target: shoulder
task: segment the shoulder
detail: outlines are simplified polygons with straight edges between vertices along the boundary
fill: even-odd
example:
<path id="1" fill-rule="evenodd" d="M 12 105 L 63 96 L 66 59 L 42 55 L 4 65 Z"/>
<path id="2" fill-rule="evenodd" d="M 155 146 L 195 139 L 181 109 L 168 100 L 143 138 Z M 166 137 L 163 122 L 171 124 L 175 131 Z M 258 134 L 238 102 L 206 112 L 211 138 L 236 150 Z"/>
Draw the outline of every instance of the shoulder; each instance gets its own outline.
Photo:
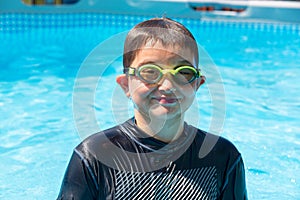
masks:
<path id="1" fill-rule="evenodd" d="M 105 154 L 110 155 L 116 152 L 122 151 L 126 149 L 126 150 L 130 151 L 135 148 L 136 144 L 136 140 L 135 139 L 132 135 L 133 133 L 138 131 L 135 127 L 132 119 L 129 119 L 123 123 L 115 126 L 111 128 L 107 129 L 91 135 L 81 142 L 76 148 L 77 151 L 81 151 L 84 153 L 88 152 L 93 154 L 91 155 L 101 155 Z"/>
<path id="2" fill-rule="evenodd" d="M 206 132 L 200 129 L 193 127 L 193 128 L 197 130 L 197 133 L 195 137 L 195 141 L 194 144 L 198 147 L 199 151 L 199 157 L 202 158 L 211 155 L 225 158 L 226 157 L 232 157 L 236 158 L 240 156 L 240 153 L 234 144 L 229 140 L 220 135 L 216 135 L 211 133 Z"/>
<path id="3" fill-rule="evenodd" d="M 237 157 L 241 154 L 240 153 L 239 151 L 233 142 L 221 136 L 215 136 L 218 137 L 218 142 L 217 142 L 215 147 L 218 151 L 222 152 L 226 152 L 231 155 L 233 155 Z"/>
<path id="4" fill-rule="evenodd" d="M 230 170 L 234 168 L 238 163 L 243 163 L 241 154 L 235 145 L 229 140 L 221 136 L 205 132 L 201 130 L 198 130 L 197 135 L 195 138 L 195 142 L 198 143 L 197 147 L 194 149 L 197 149 L 197 155 L 199 159 L 199 162 L 204 163 L 210 166 L 214 166 L 222 173 L 220 174 L 224 174 L 226 170 Z"/>
<path id="5" fill-rule="evenodd" d="M 127 136 L 124 132 L 124 127 L 128 126 L 126 121 L 125 123 L 118 125 L 115 126 L 105 130 L 95 133 L 91 135 L 82 141 L 75 149 L 78 152 L 82 152 L 80 153 L 84 155 L 83 156 L 97 155 L 100 153 L 109 152 L 110 149 L 123 142 L 124 143 L 129 141 Z"/>

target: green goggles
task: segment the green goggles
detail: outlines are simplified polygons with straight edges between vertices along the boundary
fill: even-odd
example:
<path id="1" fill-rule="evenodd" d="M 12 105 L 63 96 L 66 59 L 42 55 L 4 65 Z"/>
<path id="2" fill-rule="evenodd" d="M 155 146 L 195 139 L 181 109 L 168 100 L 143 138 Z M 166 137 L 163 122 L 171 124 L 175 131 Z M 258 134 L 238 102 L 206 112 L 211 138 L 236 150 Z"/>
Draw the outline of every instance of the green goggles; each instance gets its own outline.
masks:
<path id="1" fill-rule="evenodd" d="M 193 82 L 193 81 L 201 76 L 201 74 L 200 70 L 195 68 L 191 66 L 180 66 L 174 69 L 162 69 L 158 66 L 153 64 L 147 64 L 137 68 L 138 69 L 129 67 L 124 69 L 124 73 L 125 73 L 132 76 L 136 76 L 140 78 L 143 81 L 150 84 L 154 84 L 159 82 L 166 73 L 171 73 L 173 76 L 173 78 L 177 83 L 182 84 L 187 84 Z"/>

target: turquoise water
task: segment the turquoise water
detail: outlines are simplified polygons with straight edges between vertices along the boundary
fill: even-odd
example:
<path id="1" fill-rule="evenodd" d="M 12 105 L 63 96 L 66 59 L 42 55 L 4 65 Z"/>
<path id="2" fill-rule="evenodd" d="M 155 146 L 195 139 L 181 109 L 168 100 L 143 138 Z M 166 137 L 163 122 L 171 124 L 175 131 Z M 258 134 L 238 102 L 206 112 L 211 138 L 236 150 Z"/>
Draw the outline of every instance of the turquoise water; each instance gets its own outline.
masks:
<path id="1" fill-rule="evenodd" d="M 1 16 L 0 33 L 0 182 L 0 199 L 54 199 L 58 193 L 65 168 L 74 147 L 80 142 L 82 135 L 78 134 L 74 119 L 73 94 L 77 74 L 83 61 L 96 46 L 129 29 L 134 24 L 144 19 L 140 17 L 100 15 L 88 15 L 72 16 L 72 23 L 61 16 L 46 15 L 48 21 L 40 23 L 40 16 L 21 17 Z M 232 141 L 241 152 L 245 161 L 249 199 L 282 199 L 289 200 L 300 199 L 300 89 L 298 82 L 300 73 L 300 26 L 292 24 L 288 25 L 213 21 L 181 20 L 195 35 L 199 43 L 208 54 L 217 67 L 223 82 L 225 95 L 226 113 L 222 135 Z M 99 82 L 95 94 L 95 104 L 87 106 L 95 111 L 99 126 L 103 129 L 112 126 L 116 123 L 111 109 L 114 102 L 110 100 L 118 89 L 114 81 L 116 75 L 121 72 L 121 58 L 116 58 L 103 73 L 100 81 L 92 75 L 85 77 Z M 200 106 L 200 127 L 208 131 L 212 113 L 211 92 L 206 84 L 197 94 L 197 101 Z M 113 45 L 106 51 L 108 55 L 100 55 L 99 66 L 113 51 L 119 51 L 118 45 Z M 118 108 L 113 111 L 118 115 L 131 116 L 122 108 Z M 81 88 L 83 99 L 89 88 L 87 84 Z M 90 118 L 83 118 L 79 123 L 85 124 Z M 23 23 L 14 23 L 17 17 Z M 95 131 L 87 127 L 87 133 Z"/>

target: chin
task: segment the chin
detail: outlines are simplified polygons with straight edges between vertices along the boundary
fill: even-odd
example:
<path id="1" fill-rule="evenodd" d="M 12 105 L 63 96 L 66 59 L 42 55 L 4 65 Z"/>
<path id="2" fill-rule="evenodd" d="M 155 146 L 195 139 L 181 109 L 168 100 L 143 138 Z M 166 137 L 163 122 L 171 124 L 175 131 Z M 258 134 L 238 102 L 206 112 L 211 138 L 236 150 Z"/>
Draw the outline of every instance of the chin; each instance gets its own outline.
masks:
<path id="1" fill-rule="evenodd" d="M 167 120 L 175 118 L 179 118 L 181 117 L 181 113 L 180 110 L 168 107 L 160 106 L 154 109 L 150 109 L 150 116 L 155 117 L 157 119 Z"/>

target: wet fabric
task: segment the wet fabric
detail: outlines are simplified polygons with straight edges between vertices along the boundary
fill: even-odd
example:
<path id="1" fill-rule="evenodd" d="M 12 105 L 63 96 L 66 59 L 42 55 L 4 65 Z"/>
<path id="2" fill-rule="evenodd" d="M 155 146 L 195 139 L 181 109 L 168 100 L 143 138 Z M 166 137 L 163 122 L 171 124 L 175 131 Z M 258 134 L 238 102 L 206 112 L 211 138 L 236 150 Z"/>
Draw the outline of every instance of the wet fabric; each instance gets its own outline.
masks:
<path id="1" fill-rule="evenodd" d="M 240 154 L 233 144 L 224 138 L 212 135 L 189 125 L 185 124 L 184 131 L 179 138 L 169 143 L 165 143 L 148 136 L 135 125 L 134 120 L 130 119 L 124 123 L 115 127 L 93 135 L 86 139 L 75 148 L 65 174 L 58 199 L 82 199 L 86 200 L 93 199 L 170 199 L 210 199 L 239 200 L 247 199 L 244 165 Z M 200 148 L 207 136 L 214 138 L 216 142 L 210 152 L 203 158 L 199 157 Z"/>

